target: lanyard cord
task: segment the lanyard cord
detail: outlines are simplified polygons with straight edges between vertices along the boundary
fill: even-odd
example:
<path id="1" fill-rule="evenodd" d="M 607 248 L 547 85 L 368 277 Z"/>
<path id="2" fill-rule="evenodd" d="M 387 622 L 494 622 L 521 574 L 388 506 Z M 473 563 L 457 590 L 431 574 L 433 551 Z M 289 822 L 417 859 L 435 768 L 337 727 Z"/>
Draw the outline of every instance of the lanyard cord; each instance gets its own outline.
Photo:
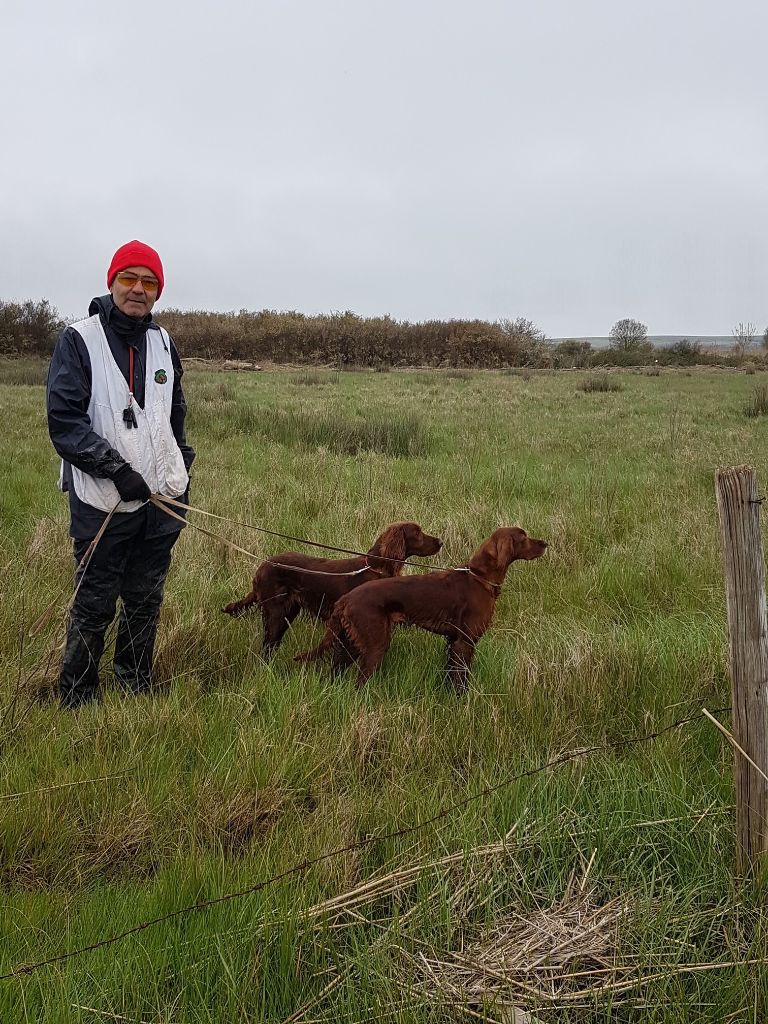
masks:
<path id="1" fill-rule="evenodd" d="M 134 402 L 134 351 L 133 347 L 129 345 L 129 375 L 128 384 L 129 392 L 128 405 L 123 411 L 123 420 L 127 428 L 137 428 L 138 424 L 133 406 Z"/>

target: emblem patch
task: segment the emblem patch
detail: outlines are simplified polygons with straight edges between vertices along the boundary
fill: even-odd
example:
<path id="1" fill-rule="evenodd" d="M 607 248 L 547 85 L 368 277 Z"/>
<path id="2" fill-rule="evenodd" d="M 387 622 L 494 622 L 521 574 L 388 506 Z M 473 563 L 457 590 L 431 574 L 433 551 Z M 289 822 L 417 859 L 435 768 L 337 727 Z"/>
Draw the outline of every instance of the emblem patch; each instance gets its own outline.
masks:
<path id="1" fill-rule="evenodd" d="M 168 378 L 165 369 L 158 369 L 154 375 L 154 379 L 156 383 L 161 384 L 165 384 Z"/>

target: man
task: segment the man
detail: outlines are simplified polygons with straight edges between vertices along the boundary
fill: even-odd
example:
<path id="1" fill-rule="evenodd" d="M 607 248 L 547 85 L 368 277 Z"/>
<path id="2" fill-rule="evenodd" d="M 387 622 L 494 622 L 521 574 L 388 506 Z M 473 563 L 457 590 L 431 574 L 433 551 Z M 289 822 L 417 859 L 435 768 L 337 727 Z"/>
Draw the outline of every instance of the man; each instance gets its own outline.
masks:
<path id="1" fill-rule="evenodd" d="M 88 317 L 65 329 L 57 342 L 50 365 L 47 388 L 47 413 L 50 438 L 62 460 L 60 487 L 68 492 L 78 589 L 71 610 L 57 691 L 62 707 L 72 709 L 99 698 L 98 670 L 107 628 L 114 617 L 118 596 L 122 602 L 112 666 L 118 683 L 128 692 L 144 692 L 151 686 L 153 650 L 164 585 L 174 544 L 183 525 L 148 502 L 151 492 L 178 498 L 186 494 L 194 452 L 185 439 L 186 405 L 181 385 L 182 365 L 170 335 L 153 321 L 151 312 L 164 287 L 163 267 L 158 252 L 136 239 L 116 250 L 107 273 L 108 295 L 92 299 Z M 80 564 L 99 530 L 115 506 L 116 511 L 86 565 Z"/>

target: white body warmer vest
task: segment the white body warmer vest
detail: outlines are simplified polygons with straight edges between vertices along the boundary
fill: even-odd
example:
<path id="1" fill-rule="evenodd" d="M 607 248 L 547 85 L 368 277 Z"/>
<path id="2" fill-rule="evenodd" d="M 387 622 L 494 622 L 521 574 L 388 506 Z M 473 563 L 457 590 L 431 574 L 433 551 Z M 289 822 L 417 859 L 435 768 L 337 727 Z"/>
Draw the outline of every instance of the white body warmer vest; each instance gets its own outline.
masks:
<path id="1" fill-rule="evenodd" d="M 146 333 L 146 361 L 144 410 L 134 401 L 132 405 L 138 426 L 129 429 L 123 421 L 123 411 L 129 404 L 129 386 L 113 356 L 98 314 L 71 325 L 82 337 L 90 357 L 92 382 L 88 412 L 93 430 L 107 441 L 146 481 L 152 492 L 176 498 L 185 492 L 189 479 L 180 450 L 172 432 L 170 417 L 174 380 L 169 337 L 165 330 L 154 324 Z M 102 511 L 111 511 L 121 499 L 112 480 L 92 476 L 72 466 L 72 480 L 78 499 Z M 122 502 L 118 512 L 134 512 L 143 506 L 140 501 Z"/>

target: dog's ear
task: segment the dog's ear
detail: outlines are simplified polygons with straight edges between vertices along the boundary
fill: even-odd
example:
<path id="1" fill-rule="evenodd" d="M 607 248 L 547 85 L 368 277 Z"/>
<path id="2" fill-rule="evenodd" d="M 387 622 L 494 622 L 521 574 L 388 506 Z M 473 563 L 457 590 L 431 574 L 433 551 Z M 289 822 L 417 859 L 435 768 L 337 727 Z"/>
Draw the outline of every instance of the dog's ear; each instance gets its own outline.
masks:
<path id="1" fill-rule="evenodd" d="M 525 556 L 528 540 L 526 532 L 520 527 L 499 529 L 496 534 L 497 540 L 497 563 L 500 569 L 505 569 L 514 561 Z"/>
<path id="2" fill-rule="evenodd" d="M 469 564 L 471 569 L 481 575 L 484 575 L 498 567 L 500 556 L 500 547 L 498 535 L 492 534 L 481 546 L 474 554 Z"/>
<path id="3" fill-rule="evenodd" d="M 388 575 L 395 575 L 401 573 L 403 566 L 403 562 L 407 556 L 405 524 L 401 523 L 394 523 L 389 526 L 378 538 L 368 553 L 368 561 L 371 566 Z"/>
<path id="4" fill-rule="evenodd" d="M 383 534 L 380 554 L 389 559 L 404 560 L 407 556 L 406 524 L 402 523 L 397 523 L 391 525 Z"/>

